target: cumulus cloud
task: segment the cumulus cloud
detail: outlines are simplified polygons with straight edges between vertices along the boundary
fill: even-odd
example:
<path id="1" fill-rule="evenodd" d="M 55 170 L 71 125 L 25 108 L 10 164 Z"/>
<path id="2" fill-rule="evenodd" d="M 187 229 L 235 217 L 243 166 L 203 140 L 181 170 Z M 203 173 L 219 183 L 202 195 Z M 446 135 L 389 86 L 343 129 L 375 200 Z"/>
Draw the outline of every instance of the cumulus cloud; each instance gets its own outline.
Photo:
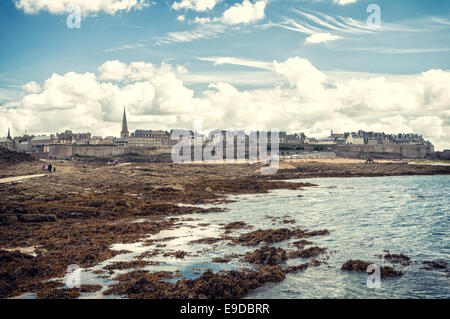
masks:
<path id="1" fill-rule="evenodd" d="M 331 77 L 304 58 L 293 57 L 284 61 L 262 64 L 255 62 L 229 58 L 221 60 L 216 58 L 207 60 L 263 68 L 265 72 L 272 72 L 283 78 L 285 82 L 258 89 L 240 89 L 227 82 L 210 83 L 207 89 L 195 91 L 187 87 L 180 75 L 188 72 L 183 68 L 166 64 L 156 65 L 144 62 L 135 62 L 127 64 L 117 60 L 104 62 L 95 73 L 78 73 L 54 74 L 41 85 L 31 82 L 24 86 L 25 96 L 17 101 L 5 104 L 0 110 L 0 132 L 12 127 L 14 132 L 49 133 L 69 129 L 77 131 L 89 131 L 97 135 L 118 135 L 123 107 L 127 107 L 130 129 L 168 129 L 182 127 L 191 129 L 200 123 L 205 131 L 216 128 L 255 129 L 269 129 L 276 128 L 291 131 L 302 131 L 311 136 L 326 136 L 332 128 L 335 132 L 354 131 L 359 129 L 381 131 L 388 133 L 411 132 L 422 134 L 433 142 L 437 149 L 450 148 L 450 71 L 430 70 L 424 73 L 393 78 L 377 75 L 361 78 L 357 76 L 341 78 Z"/>
<path id="2" fill-rule="evenodd" d="M 326 80 L 326 75 L 314 67 L 308 60 L 297 57 L 293 58 L 290 58 L 284 62 L 280 63 L 274 62 L 275 66 L 275 72 L 284 76 L 289 81 L 290 85 L 298 91 L 298 98 L 307 101 L 315 101 L 318 99 L 322 99 L 325 93 L 324 83 Z"/>
<path id="3" fill-rule="evenodd" d="M 79 6 L 83 14 L 95 14 L 102 12 L 113 15 L 117 12 L 122 11 L 129 11 L 132 9 L 139 10 L 150 5 L 150 3 L 146 0 L 57 0 L 59 1 L 51 0 L 14 0 L 16 8 L 22 10 L 27 14 L 36 14 L 42 11 L 46 11 L 52 14 L 65 14 L 70 6 L 74 5 Z"/>
<path id="4" fill-rule="evenodd" d="M 314 33 L 305 39 L 305 43 L 312 43 L 316 44 L 321 43 L 325 43 L 330 41 L 334 41 L 340 39 L 341 39 L 341 37 L 337 35 L 333 35 L 329 33 Z"/>
<path id="5" fill-rule="evenodd" d="M 38 93 L 41 89 L 39 84 L 34 81 L 32 81 L 28 83 L 22 86 L 22 87 L 26 92 L 31 93 Z"/>
<path id="6" fill-rule="evenodd" d="M 181 0 L 183 1 L 173 3 L 172 8 L 176 10 L 192 10 L 201 12 L 213 9 L 221 0 Z"/>
<path id="7" fill-rule="evenodd" d="M 252 3 L 248 0 L 244 0 L 242 3 L 238 3 L 228 9 L 224 12 L 222 17 L 222 21 L 228 24 L 239 24 L 243 23 L 246 24 L 260 20 L 265 17 L 266 0 L 258 1 Z"/>

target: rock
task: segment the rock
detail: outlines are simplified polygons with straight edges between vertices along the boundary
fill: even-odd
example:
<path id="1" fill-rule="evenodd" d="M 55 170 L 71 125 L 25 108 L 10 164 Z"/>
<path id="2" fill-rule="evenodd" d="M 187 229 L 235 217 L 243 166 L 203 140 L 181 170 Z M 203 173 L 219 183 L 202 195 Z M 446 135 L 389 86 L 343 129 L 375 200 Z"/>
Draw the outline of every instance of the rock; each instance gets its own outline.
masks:
<path id="1" fill-rule="evenodd" d="M 385 260 L 387 260 L 391 262 L 391 263 L 395 263 L 400 264 L 404 266 L 407 266 L 411 264 L 410 258 L 407 256 L 403 254 L 391 254 L 389 253 L 384 255 Z"/>
<path id="2" fill-rule="evenodd" d="M 232 229 L 247 229 L 252 227 L 250 226 L 248 226 L 245 222 L 239 221 L 235 222 L 232 222 L 222 227 L 227 230 Z"/>
<path id="3" fill-rule="evenodd" d="M 84 293 L 94 292 L 98 291 L 102 289 L 102 286 L 100 285 L 89 285 L 85 284 L 80 286 L 80 291 Z"/>
<path id="4" fill-rule="evenodd" d="M 266 246 L 256 250 L 252 253 L 247 253 L 244 260 L 250 263 L 256 264 L 269 265 L 277 265 L 283 263 L 287 258 L 287 254 L 285 250 L 281 248 L 278 248 Z"/>
<path id="5" fill-rule="evenodd" d="M 393 268 L 388 266 L 383 266 L 385 267 L 381 267 L 381 277 L 385 278 L 394 277 L 402 276 L 404 274 L 400 271 L 398 271 L 394 269 Z"/>
<path id="6" fill-rule="evenodd" d="M 3 215 L 5 216 L 0 216 L 0 223 L 9 224 L 11 224 L 17 222 L 18 219 L 17 216 L 11 215 Z"/>
<path id="7" fill-rule="evenodd" d="M 366 272 L 367 268 L 367 267 L 372 263 L 359 260 L 353 260 L 351 259 L 347 261 L 342 265 L 341 270 L 357 272 Z"/>
<path id="8" fill-rule="evenodd" d="M 306 237 L 320 236 L 329 234 L 328 230 L 308 231 L 297 228 L 291 229 L 283 228 L 276 229 L 258 230 L 251 232 L 243 234 L 233 240 L 233 243 L 238 244 L 245 246 L 255 246 L 262 242 L 268 243 L 268 244 L 281 242 L 287 240 L 291 238 L 296 238 L 298 239 Z"/>
<path id="9" fill-rule="evenodd" d="M 48 222 L 52 222 L 56 221 L 56 216 L 52 214 L 27 214 L 25 215 L 21 215 L 19 216 L 19 220 L 24 223 L 31 223 Z"/>
<path id="10" fill-rule="evenodd" d="M 367 267 L 374 263 L 358 260 L 354 260 L 350 259 L 342 265 L 341 270 L 349 271 L 354 272 L 367 272 Z M 403 275 L 403 273 L 392 268 L 393 267 L 386 266 L 382 266 L 384 267 L 380 267 L 381 277 L 385 278 L 401 276 Z"/>
<path id="11" fill-rule="evenodd" d="M 447 262 L 442 260 L 438 260 L 434 261 L 423 261 L 424 267 L 421 267 L 421 269 L 428 270 L 443 270 L 447 269 Z"/>
<path id="12" fill-rule="evenodd" d="M 308 268 L 308 264 L 299 264 L 301 265 L 294 266 L 290 266 L 283 269 L 284 272 L 287 273 L 298 273 L 300 271 L 304 270 Z"/>
<path id="13" fill-rule="evenodd" d="M 306 258 L 315 257 L 324 252 L 325 252 L 326 249 L 321 247 L 318 247 L 314 246 L 316 247 L 312 247 L 305 249 L 300 249 L 289 253 L 289 258 L 299 258 L 297 257 Z"/>

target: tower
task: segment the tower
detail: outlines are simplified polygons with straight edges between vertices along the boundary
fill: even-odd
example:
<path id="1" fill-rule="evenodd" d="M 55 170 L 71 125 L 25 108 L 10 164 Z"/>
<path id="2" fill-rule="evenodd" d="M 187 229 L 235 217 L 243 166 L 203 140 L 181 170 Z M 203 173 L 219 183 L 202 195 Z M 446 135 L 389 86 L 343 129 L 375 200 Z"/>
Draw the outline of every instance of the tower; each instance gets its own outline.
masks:
<path id="1" fill-rule="evenodd" d="M 8 128 L 8 134 L 7 138 L 10 139 L 11 139 L 10 132 L 10 128 Z"/>
<path id="2" fill-rule="evenodd" d="M 122 129 L 120 134 L 121 138 L 124 138 L 129 136 L 129 132 L 127 127 L 127 123 L 126 114 L 125 108 L 124 108 L 122 124 Z"/>

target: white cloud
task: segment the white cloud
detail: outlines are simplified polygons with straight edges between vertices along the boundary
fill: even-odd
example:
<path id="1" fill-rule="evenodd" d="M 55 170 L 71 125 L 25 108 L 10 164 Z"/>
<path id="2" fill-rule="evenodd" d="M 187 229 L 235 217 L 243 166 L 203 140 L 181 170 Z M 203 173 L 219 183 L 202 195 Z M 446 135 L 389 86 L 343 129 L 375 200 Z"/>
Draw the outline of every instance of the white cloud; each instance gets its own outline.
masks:
<path id="1" fill-rule="evenodd" d="M 213 9 L 221 0 L 181 0 L 183 1 L 173 3 L 172 8 L 176 10 L 192 10 L 201 12 Z"/>
<path id="2" fill-rule="evenodd" d="M 34 81 L 32 81 L 21 87 L 27 92 L 30 93 L 36 93 L 40 92 L 41 88 L 40 88 L 39 84 Z"/>
<path id="3" fill-rule="evenodd" d="M 139 10 L 150 5 L 150 3 L 146 0 L 14 0 L 16 8 L 22 10 L 27 14 L 35 14 L 41 11 L 46 11 L 52 14 L 66 14 L 69 6 L 74 5 L 79 6 L 83 14 L 95 14 L 101 12 L 113 15 L 117 12 L 122 11 L 128 11 L 132 9 Z"/>
<path id="4" fill-rule="evenodd" d="M 158 39 L 156 42 L 157 45 L 161 45 L 175 43 L 191 42 L 192 41 L 202 39 L 209 39 L 218 37 L 224 34 L 228 30 L 227 27 L 221 24 L 213 24 L 206 23 L 202 24 L 199 24 L 195 29 L 191 30 L 182 31 L 176 32 L 171 32 L 167 33 L 164 37 Z"/>
<path id="5" fill-rule="evenodd" d="M 339 17 L 333 17 L 320 12 L 314 12 L 310 13 L 296 9 L 291 10 L 300 16 L 297 20 L 285 17 L 283 22 L 274 25 L 289 30 L 308 35 L 307 43 L 317 43 L 336 40 L 345 34 L 370 34 L 375 32 L 376 30 L 367 26 L 365 22 L 358 21 L 351 18 Z M 392 25 L 387 26 L 385 25 L 382 31 L 391 31 L 395 29 L 406 29 L 403 27 Z M 335 34 L 340 34 L 339 36 Z"/>
<path id="6" fill-rule="evenodd" d="M 239 58 L 229 57 L 199 57 L 198 60 L 214 62 L 214 65 L 219 65 L 228 64 L 244 66 L 248 67 L 264 69 L 269 70 L 273 70 L 274 68 L 272 63 L 251 60 Z"/>
<path id="7" fill-rule="evenodd" d="M 121 62 L 117 60 L 112 60 L 114 61 L 108 61 L 98 68 L 98 70 L 100 74 L 99 78 L 102 80 L 106 80 L 119 81 L 123 80 L 127 75 L 129 73 L 128 66 L 124 63 Z"/>
<path id="8" fill-rule="evenodd" d="M 308 43 L 318 44 L 319 43 L 325 43 L 330 41 L 334 41 L 340 39 L 341 39 L 341 37 L 336 35 L 333 35 L 329 33 L 314 33 L 305 39 L 305 42 Z"/>
<path id="9" fill-rule="evenodd" d="M 112 61 L 108 61 L 98 68 L 100 80 L 123 81 L 123 80 L 130 81 L 137 81 L 151 79 L 159 71 L 154 65 L 150 63 L 138 62 L 133 62 L 128 65 L 117 60 Z M 170 66 L 165 64 L 161 65 L 161 69 L 168 68 L 170 71 Z"/>
<path id="10" fill-rule="evenodd" d="M 241 4 L 238 3 L 228 9 L 224 12 L 222 17 L 222 21 L 228 24 L 239 24 L 243 23 L 247 24 L 253 22 L 263 19 L 265 16 L 265 10 L 266 2 L 265 0 L 259 1 L 252 3 L 248 0 L 244 0 Z"/>
<path id="11" fill-rule="evenodd" d="M 442 119 L 436 116 L 421 116 L 411 121 L 411 126 L 415 132 L 420 132 L 429 138 L 434 140 L 438 139 L 444 135 L 443 128 L 443 123 Z"/>
<path id="12" fill-rule="evenodd" d="M 259 68 L 263 67 L 264 71 L 258 71 L 261 77 L 270 70 L 282 78 L 283 82 L 259 89 L 240 89 L 227 82 L 213 82 L 206 90 L 194 92 L 181 79 L 189 76 L 184 68 L 163 64 L 159 66 L 143 62 L 124 63 L 120 61 L 108 61 L 98 68 L 98 73 L 78 73 L 54 74 L 41 85 L 28 83 L 23 87 L 28 90 L 23 98 L 5 104 L 0 110 L 0 132 L 12 128 L 13 132 L 48 133 L 70 129 L 77 131 L 89 131 L 97 135 L 118 135 L 123 107 L 127 108 L 131 130 L 140 128 L 167 129 L 179 127 L 194 128 L 194 124 L 200 123 L 205 130 L 216 128 L 254 129 L 263 128 L 277 128 L 292 131 L 304 131 L 307 135 L 324 136 L 332 129 L 337 132 L 352 131 L 359 129 L 390 132 L 416 132 L 431 140 L 437 149 L 450 148 L 450 71 L 430 70 L 421 74 L 409 75 L 394 78 L 379 75 L 349 76 L 339 78 L 335 73 L 332 77 L 318 69 L 307 60 L 297 57 L 274 63 L 228 58 L 207 58 L 207 60 L 218 64 L 231 63 Z"/>
<path id="13" fill-rule="evenodd" d="M 333 2 L 338 4 L 341 5 L 346 5 L 350 4 L 355 3 L 358 1 L 356 0 L 333 0 Z"/>
<path id="14" fill-rule="evenodd" d="M 293 58 L 290 58 L 284 62 L 280 63 L 274 62 L 275 68 L 275 72 L 284 76 L 289 82 L 292 87 L 295 87 L 299 94 L 300 99 L 310 101 L 316 101 L 323 98 L 325 95 L 325 89 L 323 85 L 327 79 L 325 74 L 314 67 L 308 60 L 297 57 Z"/>
<path id="15" fill-rule="evenodd" d="M 212 20 L 208 17 L 195 17 L 194 22 L 200 24 L 210 23 L 211 21 Z"/>
<path id="16" fill-rule="evenodd" d="M 181 15 L 180 14 L 177 18 L 177 20 L 181 22 L 185 21 L 185 16 Z"/>
<path id="17" fill-rule="evenodd" d="M 243 3 L 236 3 L 225 11 L 222 16 L 216 17 L 196 17 L 192 20 L 189 20 L 190 23 L 196 23 L 195 29 L 181 31 L 169 32 L 164 36 L 157 39 L 156 42 L 157 45 L 164 45 L 174 43 L 190 42 L 195 40 L 216 38 L 233 31 L 240 30 L 242 24 L 250 24 L 265 18 L 265 8 L 267 0 L 258 0 L 253 3 L 248 0 L 243 0 Z M 172 6 L 179 10 L 183 4 L 183 8 L 199 11 L 206 11 L 206 2 L 189 0 L 184 0 L 181 2 L 175 2 Z M 179 21 L 185 21 L 184 15 Z M 216 3 L 221 2 L 216 0 Z"/>

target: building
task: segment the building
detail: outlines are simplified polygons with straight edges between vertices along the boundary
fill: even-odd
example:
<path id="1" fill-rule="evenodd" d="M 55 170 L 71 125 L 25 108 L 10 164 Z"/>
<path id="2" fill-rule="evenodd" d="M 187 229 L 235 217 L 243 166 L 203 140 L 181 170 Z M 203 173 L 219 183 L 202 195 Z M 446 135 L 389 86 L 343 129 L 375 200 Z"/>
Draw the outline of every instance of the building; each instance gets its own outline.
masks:
<path id="1" fill-rule="evenodd" d="M 27 153 L 32 153 L 33 151 L 31 146 L 31 142 L 27 141 L 23 141 L 19 143 L 18 143 L 16 147 L 17 151 Z"/>
<path id="2" fill-rule="evenodd" d="M 120 135 L 121 138 L 125 138 L 129 137 L 129 133 L 127 125 L 127 121 L 125 108 L 124 108 L 122 124 L 122 129 Z"/>
<path id="3" fill-rule="evenodd" d="M 354 134 L 356 133 L 352 133 L 348 135 L 346 139 L 345 144 L 350 144 L 361 145 L 365 144 L 364 137 Z"/>
<path id="4" fill-rule="evenodd" d="M 279 144 L 283 144 L 287 143 L 288 139 L 287 140 L 287 135 L 285 131 L 280 131 L 279 134 Z"/>
<path id="5" fill-rule="evenodd" d="M 286 143 L 291 144 L 297 144 L 304 143 L 305 139 L 306 139 L 306 135 L 302 132 L 301 133 L 287 134 L 286 137 Z"/>
<path id="6" fill-rule="evenodd" d="M 8 127 L 8 134 L 6 138 L 0 138 L 0 147 L 2 147 L 8 149 L 13 149 L 14 147 L 14 141 L 11 137 L 10 134 L 10 130 Z"/>
<path id="7" fill-rule="evenodd" d="M 345 144 L 348 133 L 334 133 L 333 130 L 331 130 L 330 139 L 334 139 L 335 143 L 338 144 Z"/>
<path id="8" fill-rule="evenodd" d="M 27 142 L 31 141 L 32 138 L 34 138 L 34 136 L 30 136 L 25 134 L 26 135 L 20 136 L 18 136 L 13 138 L 14 142 L 14 147 L 17 148 L 23 142 Z"/>
<path id="9" fill-rule="evenodd" d="M 320 138 L 318 139 L 314 138 L 310 137 L 312 138 L 306 138 L 304 143 L 306 144 L 321 145 L 326 145 L 337 144 L 335 138 L 329 138 L 331 137 L 325 138 Z"/>
<path id="10" fill-rule="evenodd" d="M 113 137 L 106 137 L 106 138 L 99 140 L 98 143 L 100 145 L 110 145 L 114 144 L 114 142 L 115 138 Z"/>
<path id="11" fill-rule="evenodd" d="M 74 134 L 72 130 L 67 130 L 63 133 L 57 133 L 57 143 L 60 144 L 76 144 L 74 143 L 87 145 L 92 144 L 96 144 L 98 143 L 97 139 L 93 139 L 91 133 L 75 133 Z"/>
<path id="12" fill-rule="evenodd" d="M 53 133 L 49 136 L 45 135 L 33 137 L 29 143 L 30 145 L 31 143 L 31 148 L 30 148 L 33 153 L 40 152 L 49 152 L 49 147 L 51 144 L 55 144 L 57 143 L 57 139 Z"/>
<path id="13" fill-rule="evenodd" d="M 114 144 L 118 147 L 124 147 L 128 146 L 128 138 L 126 137 L 122 138 L 115 138 L 113 142 L 114 142 Z"/>
<path id="14" fill-rule="evenodd" d="M 128 146 L 133 147 L 160 147 L 169 146 L 171 143 L 171 139 L 170 135 L 167 131 L 157 130 L 136 130 L 128 139 Z"/>

